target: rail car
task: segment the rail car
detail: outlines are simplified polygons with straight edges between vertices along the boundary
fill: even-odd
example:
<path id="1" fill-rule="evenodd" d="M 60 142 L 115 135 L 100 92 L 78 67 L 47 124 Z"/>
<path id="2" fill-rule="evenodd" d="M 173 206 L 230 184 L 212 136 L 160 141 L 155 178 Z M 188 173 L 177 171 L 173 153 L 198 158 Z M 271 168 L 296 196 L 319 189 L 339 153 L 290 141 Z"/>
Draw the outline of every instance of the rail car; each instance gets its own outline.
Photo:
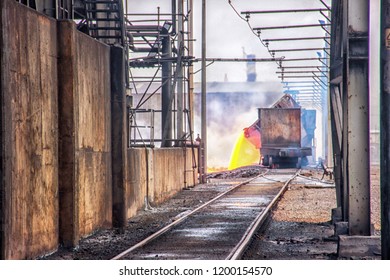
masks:
<path id="1" fill-rule="evenodd" d="M 260 153 L 262 157 L 262 165 L 272 167 L 270 168 L 283 167 L 295 167 L 299 168 L 303 165 L 307 165 L 307 156 L 312 156 L 312 149 L 309 147 L 301 147 L 301 108 L 258 108 L 259 120 L 259 125 L 261 137 L 261 144 Z"/>
<path id="2" fill-rule="evenodd" d="M 269 108 L 258 108 L 258 120 L 250 126 L 244 129 L 244 135 L 260 152 L 261 157 L 260 162 L 263 166 L 267 166 L 271 168 L 286 167 L 300 167 L 308 164 L 308 156 L 313 155 L 313 144 L 316 116 L 316 110 L 310 110 L 302 109 L 289 94 L 286 94 Z"/>

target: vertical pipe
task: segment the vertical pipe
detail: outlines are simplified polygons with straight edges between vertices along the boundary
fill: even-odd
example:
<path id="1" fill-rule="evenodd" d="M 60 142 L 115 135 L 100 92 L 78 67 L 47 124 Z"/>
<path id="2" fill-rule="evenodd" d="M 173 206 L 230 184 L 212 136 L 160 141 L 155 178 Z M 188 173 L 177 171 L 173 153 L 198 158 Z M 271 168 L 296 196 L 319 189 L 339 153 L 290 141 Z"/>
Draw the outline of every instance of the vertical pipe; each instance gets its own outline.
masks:
<path id="1" fill-rule="evenodd" d="M 383 260 L 390 260 L 390 208 L 389 204 L 390 200 L 390 185 L 389 181 L 390 173 L 390 121 L 390 39 L 390 0 L 381 0 L 381 28 L 380 51 L 380 71 L 381 75 L 380 94 L 380 143 L 381 149 L 380 160 L 381 208 L 381 248 L 382 246 L 381 256 Z"/>
<path id="2" fill-rule="evenodd" d="M 188 68 L 188 107 L 190 111 L 190 117 L 189 119 L 191 124 L 194 124 L 194 120 L 193 99 L 193 91 L 194 87 L 193 70 L 193 66 L 191 63 Z M 188 2 L 188 34 L 188 53 L 189 57 L 193 57 L 193 0 L 187 0 Z M 192 133 L 192 131 L 189 132 Z"/>
<path id="3" fill-rule="evenodd" d="M 349 198 L 348 167 L 348 157 L 347 153 L 348 149 L 347 135 L 348 137 L 347 108 L 347 102 L 348 98 L 347 94 L 348 90 L 348 75 L 349 75 L 347 66 L 348 60 L 347 61 L 348 53 L 347 55 L 348 37 L 347 29 L 348 23 L 348 15 L 347 8 L 349 0 L 342 0 L 342 17 L 343 15 L 342 24 L 342 29 L 341 33 L 342 37 L 341 43 L 343 47 L 342 51 L 343 53 L 342 59 L 343 67 L 343 76 L 341 97 L 342 103 L 342 113 L 343 111 L 342 120 L 343 124 L 342 143 L 342 183 L 343 187 L 342 191 L 343 201 L 343 221 L 348 222 L 349 204 Z"/>
<path id="4" fill-rule="evenodd" d="M 201 81 L 201 134 L 202 144 L 201 148 L 202 152 L 202 161 L 201 180 L 202 184 L 206 182 L 207 162 L 207 125 L 206 116 L 207 118 L 206 109 L 207 104 L 206 99 L 206 0 L 202 0 L 202 48 L 201 55 L 202 61 L 201 66 L 202 70 Z"/>
<path id="5" fill-rule="evenodd" d="M 171 147 L 172 131 L 172 112 L 171 108 L 172 82 L 172 62 L 169 60 L 172 56 L 171 38 L 170 37 L 167 30 L 165 30 L 164 35 L 162 42 L 162 58 L 165 59 L 162 63 L 162 92 L 161 96 L 162 100 L 162 113 L 161 117 L 162 133 L 162 140 L 161 147 Z"/>
<path id="6" fill-rule="evenodd" d="M 176 35 L 176 28 L 177 30 L 176 21 L 176 12 L 177 10 L 176 5 L 176 1 L 178 0 L 171 0 L 171 5 L 172 21 L 172 28 L 171 35 Z"/>
<path id="7" fill-rule="evenodd" d="M 371 234 L 370 205 L 370 184 L 369 131 L 369 95 L 368 72 L 368 55 L 369 21 L 369 0 L 349 0 L 347 9 L 348 17 L 348 38 L 347 55 L 348 80 L 346 97 L 343 101 L 347 103 L 347 126 L 345 126 L 347 147 L 346 146 L 347 159 L 349 203 L 348 221 L 350 235 L 360 235 L 367 236 Z"/>
<path id="8" fill-rule="evenodd" d="M 36 0 L 36 10 L 47 15 L 51 17 L 56 18 L 57 13 L 56 9 L 57 5 L 57 1 L 51 0 Z"/>
<path id="9" fill-rule="evenodd" d="M 183 0 L 178 0 L 178 31 L 177 29 L 178 35 L 178 62 L 176 66 L 177 68 L 176 70 L 178 74 L 177 79 L 177 99 L 176 97 L 177 105 L 177 118 L 176 139 L 180 140 L 183 136 L 183 107 L 184 103 L 183 82 L 183 72 L 184 74 L 183 68 L 182 57 L 184 54 L 184 24 L 183 17 L 184 9 Z"/>
<path id="10" fill-rule="evenodd" d="M 125 178 L 126 164 L 126 147 L 127 143 L 126 138 L 126 104 L 125 81 L 125 71 L 124 63 L 125 59 L 124 48 L 111 45 L 110 52 L 111 96 L 111 154 L 112 162 L 111 166 L 112 170 L 112 176 L 113 222 L 113 226 L 123 229 L 126 224 L 127 218 L 126 213 L 127 209 L 126 204 L 126 189 Z"/>

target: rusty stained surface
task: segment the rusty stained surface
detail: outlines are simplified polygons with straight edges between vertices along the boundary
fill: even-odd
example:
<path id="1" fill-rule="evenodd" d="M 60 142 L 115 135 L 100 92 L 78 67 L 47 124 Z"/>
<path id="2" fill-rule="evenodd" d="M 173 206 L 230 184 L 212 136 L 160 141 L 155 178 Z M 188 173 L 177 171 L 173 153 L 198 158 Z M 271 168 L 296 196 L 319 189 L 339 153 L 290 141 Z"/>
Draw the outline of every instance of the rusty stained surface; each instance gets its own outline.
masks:
<path id="1" fill-rule="evenodd" d="M 300 147 L 301 143 L 301 120 L 300 109 L 289 109 L 267 108 L 260 108 L 259 111 L 260 126 L 261 126 L 262 147 Z"/>
<path id="2" fill-rule="evenodd" d="M 1 58 L 1 109 L 2 113 L 1 146 L 1 156 L 3 163 L 1 191 L 3 195 L 2 216 L 2 234 L 1 257 L 8 259 L 30 259 L 44 253 L 57 249 L 58 233 L 58 167 L 57 163 L 58 151 L 58 129 L 57 125 L 58 113 L 57 84 L 57 41 L 52 39 L 56 37 L 57 28 L 56 22 L 21 5 L 14 1 L 2 1 L 1 8 L 0 23 L 2 36 L 0 42 Z"/>
<path id="3" fill-rule="evenodd" d="M 66 246 L 76 246 L 80 238 L 92 233 L 99 228 L 111 226 L 112 214 L 111 171 L 110 80 L 109 70 L 110 60 L 110 51 L 109 47 L 77 31 L 73 22 L 59 22 L 59 73 L 62 78 L 59 82 L 60 110 L 60 155 L 59 160 L 61 168 L 60 179 L 60 240 Z"/>
<path id="4" fill-rule="evenodd" d="M 133 217 L 139 209 L 145 207 L 145 197 L 148 196 L 149 202 L 152 206 L 159 204 L 173 196 L 185 187 L 190 187 L 195 185 L 192 169 L 193 164 L 192 159 L 192 152 L 191 148 L 184 149 L 182 148 L 160 148 L 162 149 L 129 148 L 127 152 L 128 167 L 126 171 L 126 194 L 127 218 Z M 195 148 L 195 153 L 197 158 L 197 152 Z M 195 176 L 195 181 L 197 180 L 197 176 Z"/>

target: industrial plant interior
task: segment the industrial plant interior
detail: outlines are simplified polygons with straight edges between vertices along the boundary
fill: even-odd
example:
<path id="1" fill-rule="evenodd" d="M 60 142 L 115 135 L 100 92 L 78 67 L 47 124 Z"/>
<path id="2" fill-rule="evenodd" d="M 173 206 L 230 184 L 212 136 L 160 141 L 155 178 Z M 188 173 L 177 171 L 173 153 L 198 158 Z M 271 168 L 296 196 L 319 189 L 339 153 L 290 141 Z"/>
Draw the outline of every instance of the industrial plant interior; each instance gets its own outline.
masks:
<path id="1" fill-rule="evenodd" d="M 390 260 L 390 192 L 389 175 L 390 87 L 388 83 L 390 51 L 390 1 L 346 0 L 277 0 L 272 2 L 235 0 L 172 0 L 150 1 L 126 0 L 1 0 L 0 5 L 1 115 L 0 260 L 93 259 L 349 259 Z M 217 233 L 227 239 L 221 244 L 215 240 Z M 314 230 L 324 235 L 310 236 Z"/>

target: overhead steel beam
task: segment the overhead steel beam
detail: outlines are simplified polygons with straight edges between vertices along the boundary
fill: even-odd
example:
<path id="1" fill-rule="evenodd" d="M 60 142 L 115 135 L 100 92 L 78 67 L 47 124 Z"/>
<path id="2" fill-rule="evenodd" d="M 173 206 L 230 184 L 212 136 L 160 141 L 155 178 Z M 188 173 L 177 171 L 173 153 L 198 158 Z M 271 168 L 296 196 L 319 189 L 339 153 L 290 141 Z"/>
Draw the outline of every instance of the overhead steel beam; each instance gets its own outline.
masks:
<path id="1" fill-rule="evenodd" d="M 285 58 L 281 61 L 283 62 L 298 61 L 309 61 L 313 60 L 315 61 L 319 61 L 323 63 L 321 60 L 324 58 L 322 58 L 316 57 L 318 58 L 312 57 L 308 57 L 310 58 L 295 58 L 287 59 Z"/>
<path id="2" fill-rule="evenodd" d="M 325 51 L 326 49 L 330 49 L 328 48 L 304 48 L 300 49 L 277 49 L 269 50 L 269 52 L 291 52 L 308 51 L 316 51 L 321 50 Z"/>
<path id="3" fill-rule="evenodd" d="M 283 57 L 279 57 L 275 58 L 206 58 L 206 61 L 209 62 L 269 62 L 282 61 L 283 59 Z M 194 60 L 197 61 L 199 60 Z"/>
<path id="4" fill-rule="evenodd" d="M 311 83 L 309 84 L 315 83 L 315 82 L 311 80 L 307 80 L 305 81 L 291 81 L 285 82 L 287 81 L 282 81 L 282 83 L 287 84 L 298 84 Z"/>
<path id="5" fill-rule="evenodd" d="M 240 13 L 244 15 L 256 14 L 260 14 L 279 13 L 299 13 L 316 12 L 320 12 L 329 11 L 329 9 L 325 9 L 324 8 L 320 9 L 299 9 L 281 10 L 271 10 L 253 11 L 244 11 Z"/>
<path id="6" fill-rule="evenodd" d="M 312 70 L 314 71 L 307 70 L 309 71 L 277 71 L 274 73 L 281 74 L 291 74 L 306 73 L 324 73 L 324 71 L 316 70 Z"/>
<path id="7" fill-rule="evenodd" d="M 285 88 L 291 88 L 295 89 L 304 88 L 302 89 L 309 88 L 313 88 L 318 89 L 316 88 L 320 89 L 317 87 L 314 86 L 316 85 L 311 85 L 309 86 L 282 86 Z"/>
<path id="8" fill-rule="evenodd" d="M 305 88 L 307 89 L 296 89 L 296 91 L 299 91 L 301 93 L 311 92 L 317 94 L 322 95 L 322 90 L 317 88 L 318 89 L 309 89 Z"/>
<path id="9" fill-rule="evenodd" d="M 318 65 L 320 66 L 316 65 L 318 66 L 281 66 L 277 68 L 282 69 L 299 69 L 314 68 L 323 68 L 323 67 L 327 69 L 329 68 L 326 66 Z"/>
<path id="10" fill-rule="evenodd" d="M 305 37 L 287 38 L 278 38 L 264 39 L 263 41 L 267 43 L 268 42 L 285 41 L 292 41 L 309 40 L 326 40 L 331 38 L 327 36 L 324 37 Z"/>
<path id="11" fill-rule="evenodd" d="M 278 78 L 315 78 L 315 76 L 305 75 L 301 75 L 303 76 L 278 76 Z M 325 76 L 318 76 L 321 77 L 327 77 Z"/>
<path id="12" fill-rule="evenodd" d="M 319 27 L 330 26 L 330 24 L 307 24 L 305 25 L 295 25 L 277 26 L 260 27 L 256 27 L 252 29 L 255 31 L 268 30 L 283 29 L 287 29 L 304 28 L 308 28 Z"/>

